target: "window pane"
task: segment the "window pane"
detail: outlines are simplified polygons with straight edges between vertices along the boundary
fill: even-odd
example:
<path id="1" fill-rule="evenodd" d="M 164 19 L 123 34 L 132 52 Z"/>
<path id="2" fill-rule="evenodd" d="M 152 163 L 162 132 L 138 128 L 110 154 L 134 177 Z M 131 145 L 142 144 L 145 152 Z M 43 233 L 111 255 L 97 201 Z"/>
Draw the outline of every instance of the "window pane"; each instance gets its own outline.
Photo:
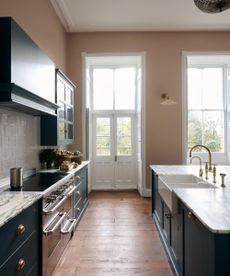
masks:
<path id="1" fill-rule="evenodd" d="M 132 148 L 131 141 L 131 118 L 129 117 L 119 117 L 121 118 L 117 118 L 117 155 L 131 155 Z"/>
<path id="2" fill-rule="evenodd" d="M 223 152 L 224 150 L 224 112 L 220 111 L 212 111 L 210 112 L 204 112 L 203 134 L 203 141 L 204 145 L 208 147 L 212 152 Z"/>
<path id="3" fill-rule="evenodd" d="M 213 152 L 224 152 L 224 111 L 188 111 L 188 148 L 190 148 L 197 144 L 202 144 L 206 146 Z M 201 149 L 198 148 L 194 150 L 200 153 Z"/>
<path id="4" fill-rule="evenodd" d="M 189 111 L 188 114 L 188 148 L 190 148 L 197 144 L 202 144 L 202 111 Z M 196 151 L 200 151 L 199 149 L 195 149 Z"/>
<path id="5" fill-rule="evenodd" d="M 102 69 L 98 68 L 93 70 L 93 94 L 94 92 L 93 99 L 93 106 L 94 110 L 106 110 L 113 109 L 113 70 L 111 69 Z"/>
<path id="6" fill-rule="evenodd" d="M 188 68 L 187 76 L 188 78 L 188 109 L 201 109 L 202 107 L 202 71 L 201 69 L 193 68 Z"/>
<path id="7" fill-rule="evenodd" d="M 96 155 L 99 156 L 107 156 L 111 155 L 111 139 L 110 135 L 111 131 L 111 123 L 110 118 L 97 118 L 96 121 Z"/>
<path id="8" fill-rule="evenodd" d="M 210 109 L 219 109 L 223 108 L 223 69 L 221 68 L 206 68 L 204 69 L 203 70 L 203 80 L 202 78 L 203 84 L 203 108 Z"/>
<path id="9" fill-rule="evenodd" d="M 188 71 L 188 109 L 223 109 L 223 68 L 189 68 Z"/>
<path id="10" fill-rule="evenodd" d="M 135 109 L 135 68 L 119 68 L 114 71 L 114 79 L 115 99 L 115 109 L 120 110 L 130 110 Z"/>

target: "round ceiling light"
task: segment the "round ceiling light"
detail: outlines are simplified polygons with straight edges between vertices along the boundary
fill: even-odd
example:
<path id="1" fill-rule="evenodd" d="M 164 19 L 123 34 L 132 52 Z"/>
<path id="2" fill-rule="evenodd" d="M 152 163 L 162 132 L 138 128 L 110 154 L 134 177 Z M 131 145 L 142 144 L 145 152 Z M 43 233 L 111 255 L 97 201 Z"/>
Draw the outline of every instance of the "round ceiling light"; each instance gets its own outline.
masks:
<path id="1" fill-rule="evenodd" d="M 230 8 L 230 0 L 194 0 L 195 5 L 202 11 L 206 13 L 217 13 L 222 12 Z"/>

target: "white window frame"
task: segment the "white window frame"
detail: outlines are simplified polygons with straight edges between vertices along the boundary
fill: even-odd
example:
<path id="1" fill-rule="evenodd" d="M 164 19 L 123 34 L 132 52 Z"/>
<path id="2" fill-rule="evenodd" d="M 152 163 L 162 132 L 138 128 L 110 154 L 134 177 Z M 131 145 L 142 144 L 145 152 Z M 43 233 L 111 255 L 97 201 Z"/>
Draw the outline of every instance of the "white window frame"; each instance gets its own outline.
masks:
<path id="1" fill-rule="evenodd" d="M 94 69 L 110 69 L 115 70 L 121 68 L 135 68 L 135 105 L 134 109 L 126 110 L 119 109 L 115 109 L 115 94 L 113 90 L 113 109 L 100 110 L 94 109 L 93 105 L 94 103 L 94 93 L 91 97 L 90 108 L 90 112 L 93 114 L 105 114 L 103 113 L 112 114 L 118 114 L 123 113 L 132 114 L 136 114 L 137 110 L 137 80 L 138 68 L 136 64 L 129 64 L 127 65 L 93 65 L 89 66 L 89 72 L 91 80 L 91 86 L 90 91 L 93 91 L 93 73 Z"/>
<path id="2" fill-rule="evenodd" d="M 230 119 L 230 97 L 228 96 L 229 92 L 229 82 L 228 78 L 229 74 L 230 66 L 229 62 L 202 63 L 202 62 L 192 65 L 188 65 L 187 57 L 192 56 L 203 56 L 208 55 L 212 56 L 217 55 L 226 55 L 230 57 L 230 52 L 220 52 L 216 53 L 204 52 L 206 53 L 183 52 L 182 57 L 182 92 L 183 90 L 182 97 L 182 120 L 183 124 L 182 131 L 182 146 L 183 160 L 183 164 L 189 164 L 188 149 L 188 102 L 187 79 L 187 68 L 206 68 L 223 67 L 223 84 L 224 116 L 224 152 L 218 153 L 213 152 L 212 155 L 213 159 L 213 163 L 218 164 L 228 164 L 229 160 L 230 142 L 228 141 L 230 138 L 230 129 L 229 125 Z M 197 153 L 196 151 L 196 155 L 200 156 L 204 162 L 207 158 L 207 153 L 203 152 Z"/>
<path id="3" fill-rule="evenodd" d="M 131 56 L 134 57 L 138 57 L 139 61 L 138 64 L 138 68 L 141 69 L 141 76 L 139 76 L 138 81 L 141 81 L 140 90 L 138 96 L 142 103 L 137 106 L 138 119 L 139 117 L 141 127 L 139 127 L 140 131 L 141 152 L 138 158 L 138 165 L 140 162 L 140 169 L 138 166 L 139 176 L 138 189 L 141 195 L 151 197 L 151 189 L 146 187 L 146 173 L 148 169 L 146 166 L 146 111 L 146 52 L 119 52 L 113 53 L 115 52 L 107 53 L 109 52 L 95 53 L 90 53 L 82 52 L 82 82 L 82 128 L 85 129 L 89 128 L 89 137 L 91 137 L 90 128 L 91 130 L 91 122 L 89 118 L 89 127 L 86 123 L 86 119 L 87 115 L 90 119 L 89 112 L 88 91 L 87 87 L 89 82 L 88 73 L 89 73 L 88 69 L 89 65 L 88 61 L 91 59 L 101 57 L 122 56 L 127 57 Z M 86 145 L 86 135 L 87 131 L 82 131 L 82 142 L 83 154 L 85 158 L 87 152 L 90 160 L 91 156 L 90 152 L 88 153 Z M 89 192 L 91 189 L 91 177 L 89 174 Z M 91 166 L 89 163 L 89 171 L 91 170 Z M 89 143 L 93 142 L 90 139 Z"/>

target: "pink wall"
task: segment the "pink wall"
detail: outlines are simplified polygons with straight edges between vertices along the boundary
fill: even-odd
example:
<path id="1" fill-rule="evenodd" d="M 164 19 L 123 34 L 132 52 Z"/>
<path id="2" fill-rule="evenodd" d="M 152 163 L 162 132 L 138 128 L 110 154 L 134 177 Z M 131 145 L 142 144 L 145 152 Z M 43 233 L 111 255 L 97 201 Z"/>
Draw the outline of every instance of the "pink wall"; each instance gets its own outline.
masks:
<path id="1" fill-rule="evenodd" d="M 75 148 L 81 149 L 82 142 L 81 137 L 81 126 L 82 78 L 82 60 L 81 53 L 120 52 L 133 52 L 146 51 L 146 112 L 147 116 L 146 121 L 146 165 L 153 164 L 181 164 L 182 160 L 182 79 L 181 75 L 182 51 L 230 51 L 230 32 L 130 32 L 116 33 L 79 33 L 67 35 L 67 71 L 69 76 L 77 85 L 76 101 L 77 137 Z M 177 101 L 177 105 L 168 107 L 159 105 L 161 93 L 167 93 Z M 147 186 L 149 186 L 150 180 L 150 172 L 147 167 Z"/>
<path id="2" fill-rule="evenodd" d="M 16 21 L 30 36 L 43 51 L 55 62 L 56 66 L 60 68 L 64 71 L 66 70 L 66 33 L 51 4 L 49 0 L 22 0 L 18 1 L 12 0 L 0 0 L 0 16 L 9 16 L 13 17 Z"/>

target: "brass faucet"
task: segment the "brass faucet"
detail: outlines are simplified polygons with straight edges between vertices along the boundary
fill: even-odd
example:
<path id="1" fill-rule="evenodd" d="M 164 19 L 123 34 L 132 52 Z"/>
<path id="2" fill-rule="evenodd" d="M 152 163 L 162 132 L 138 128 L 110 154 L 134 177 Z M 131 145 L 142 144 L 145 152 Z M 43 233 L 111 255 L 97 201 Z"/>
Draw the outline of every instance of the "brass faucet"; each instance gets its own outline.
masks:
<path id="1" fill-rule="evenodd" d="M 193 159 L 197 158 L 199 161 L 200 165 L 199 176 L 202 177 L 203 175 L 202 163 L 202 159 L 198 156 L 193 156 L 192 158 L 191 156 L 190 163 L 191 164 Z"/>
<path id="2" fill-rule="evenodd" d="M 211 152 L 208 147 L 205 146 L 201 144 L 198 144 L 194 146 L 190 149 L 189 154 L 190 159 L 192 156 L 192 152 L 195 148 L 200 147 L 204 148 L 208 153 L 209 157 L 209 168 L 208 168 L 211 173 L 212 171 L 212 159 Z"/>

